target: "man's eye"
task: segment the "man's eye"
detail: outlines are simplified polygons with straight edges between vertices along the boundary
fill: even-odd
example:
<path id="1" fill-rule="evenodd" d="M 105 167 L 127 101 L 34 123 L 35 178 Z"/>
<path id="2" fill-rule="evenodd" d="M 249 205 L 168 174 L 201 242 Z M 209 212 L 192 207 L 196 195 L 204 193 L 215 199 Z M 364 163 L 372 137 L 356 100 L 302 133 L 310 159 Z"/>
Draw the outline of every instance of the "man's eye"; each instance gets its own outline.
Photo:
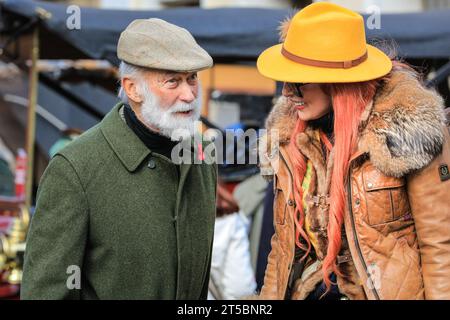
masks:
<path id="1" fill-rule="evenodd" d="M 197 74 L 193 74 L 195 75 L 191 75 L 189 78 L 188 76 L 188 82 L 192 83 L 197 81 Z"/>
<path id="2" fill-rule="evenodd" d="M 174 84 L 178 82 L 178 80 L 176 79 L 170 79 L 166 81 L 169 83 Z"/>

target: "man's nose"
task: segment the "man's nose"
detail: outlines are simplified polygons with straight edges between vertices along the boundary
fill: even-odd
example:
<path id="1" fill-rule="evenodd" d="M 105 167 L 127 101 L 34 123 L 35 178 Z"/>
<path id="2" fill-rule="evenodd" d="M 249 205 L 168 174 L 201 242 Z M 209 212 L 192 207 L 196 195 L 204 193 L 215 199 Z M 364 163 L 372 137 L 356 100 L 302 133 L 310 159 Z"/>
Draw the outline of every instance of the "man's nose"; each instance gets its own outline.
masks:
<path id="1" fill-rule="evenodd" d="M 179 97 L 180 100 L 186 103 L 190 103 L 196 99 L 197 93 L 198 88 L 196 87 L 190 86 L 190 85 L 186 83 L 182 85 L 181 89 L 181 93 Z"/>

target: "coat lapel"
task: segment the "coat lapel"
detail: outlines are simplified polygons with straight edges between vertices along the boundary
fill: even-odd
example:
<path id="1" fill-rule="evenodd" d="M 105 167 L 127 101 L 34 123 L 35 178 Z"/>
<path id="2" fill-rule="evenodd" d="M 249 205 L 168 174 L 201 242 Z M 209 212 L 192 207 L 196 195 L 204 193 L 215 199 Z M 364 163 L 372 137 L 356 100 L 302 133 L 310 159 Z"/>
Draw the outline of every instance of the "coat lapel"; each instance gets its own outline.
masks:
<path id="1" fill-rule="evenodd" d="M 128 171 L 132 172 L 136 170 L 140 164 L 144 161 L 151 152 L 127 125 L 121 117 L 119 112 L 121 107 L 123 106 L 123 103 L 119 103 L 107 114 L 100 124 L 100 128 L 103 135 L 111 148 Z"/>

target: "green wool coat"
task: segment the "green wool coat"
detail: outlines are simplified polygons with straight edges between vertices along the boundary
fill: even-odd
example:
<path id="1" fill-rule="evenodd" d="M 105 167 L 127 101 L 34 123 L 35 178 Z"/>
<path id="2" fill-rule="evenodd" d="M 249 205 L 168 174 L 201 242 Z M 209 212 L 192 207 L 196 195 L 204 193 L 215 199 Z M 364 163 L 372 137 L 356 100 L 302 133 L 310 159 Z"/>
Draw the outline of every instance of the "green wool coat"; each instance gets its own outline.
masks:
<path id="1" fill-rule="evenodd" d="M 41 179 L 35 213 L 32 219 L 27 239 L 21 295 L 22 299 L 205 299 L 207 295 L 215 214 L 217 166 L 209 164 L 181 164 L 179 170 L 168 158 L 150 151 L 124 122 L 119 103 L 99 124 L 88 131 L 55 155 Z"/>

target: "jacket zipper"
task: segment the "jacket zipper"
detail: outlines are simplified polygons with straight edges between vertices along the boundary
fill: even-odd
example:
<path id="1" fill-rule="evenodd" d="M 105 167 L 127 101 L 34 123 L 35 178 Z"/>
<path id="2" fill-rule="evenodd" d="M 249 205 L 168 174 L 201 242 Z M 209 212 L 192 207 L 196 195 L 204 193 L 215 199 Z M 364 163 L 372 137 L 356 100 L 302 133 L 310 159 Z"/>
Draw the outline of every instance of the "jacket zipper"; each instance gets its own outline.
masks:
<path id="1" fill-rule="evenodd" d="M 352 207 L 352 192 L 350 174 L 349 172 L 348 179 L 347 187 L 348 197 L 348 201 L 350 217 L 352 225 L 352 231 L 354 236 L 355 242 L 359 257 L 362 263 L 369 280 L 370 280 L 371 286 L 371 290 L 377 300 L 380 300 L 377 290 L 376 290 L 371 277 L 368 271 L 367 266 L 362 254 L 357 235 L 353 212 Z M 351 170 L 351 168 L 348 169 Z"/>
<path id="2" fill-rule="evenodd" d="M 293 270 L 292 266 L 294 266 L 295 260 L 295 248 L 292 260 L 290 266 L 291 264 L 291 267 L 289 271 L 288 282 L 287 284 L 284 292 L 285 296 L 289 293 L 290 281 L 289 280 L 291 277 L 291 273 L 293 272 L 292 268 Z M 291 179 L 291 188 L 293 191 L 293 186 L 292 184 L 294 180 L 293 179 L 293 175 L 287 163 L 287 162 L 282 154 L 281 150 L 279 150 L 279 154 L 286 167 Z M 285 207 L 284 209 L 285 211 L 283 215 L 285 220 L 286 218 L 287 203 L 285 203 Z"/>
<path id="3" fill-rule="evenodd" d="M 281 150 L 280 149 L 279 154 L 285 165 L 290 175 L 291 179 L 292 183 L 293 181 L 293 175 L 287 163 L 287 162 L 282 154 Z M 291 187 L 293 187 L 292 184 Z"/>

